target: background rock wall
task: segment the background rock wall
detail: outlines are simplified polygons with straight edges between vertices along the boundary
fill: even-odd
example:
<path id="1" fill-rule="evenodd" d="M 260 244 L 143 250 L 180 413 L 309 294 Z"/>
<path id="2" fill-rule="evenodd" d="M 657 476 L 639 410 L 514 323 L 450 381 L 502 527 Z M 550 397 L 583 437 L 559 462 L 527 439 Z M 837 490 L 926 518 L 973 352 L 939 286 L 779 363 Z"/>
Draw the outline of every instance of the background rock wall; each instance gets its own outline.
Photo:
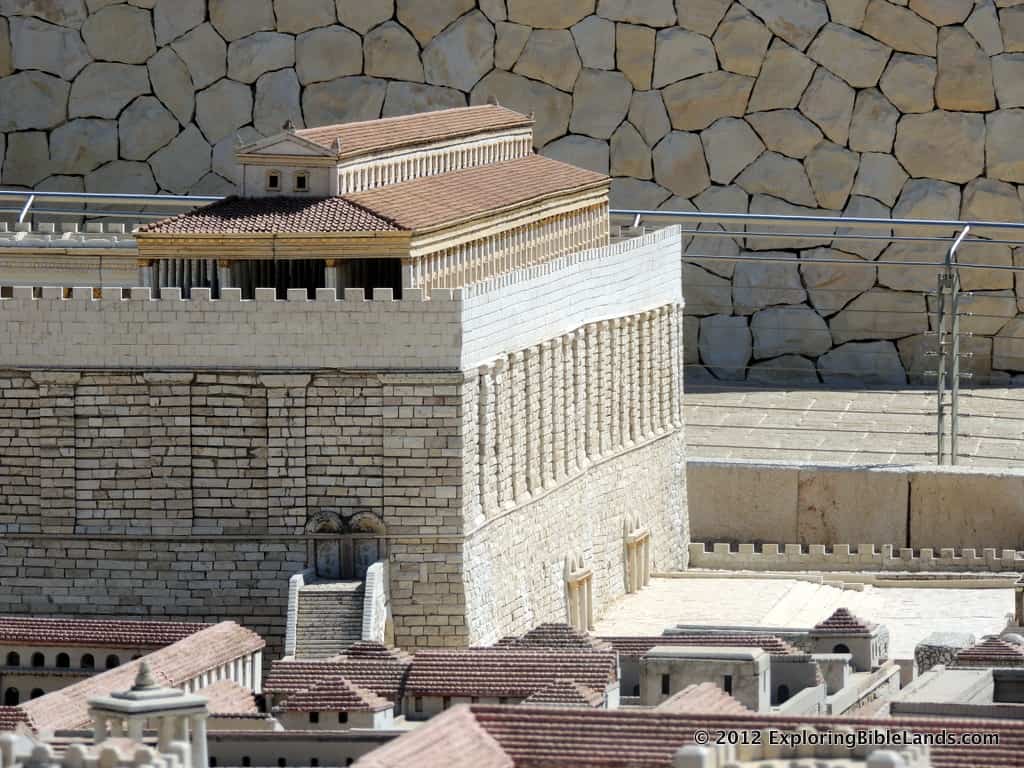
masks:
<path id="1" fill-rule="evenodd" d="M 54 190 L 228 193 L 234 185 L 233 142 L 276 132 L 287 119 L 307 126 L 485 101 L 489 98 L 537 116 L 537 144 L 542 153 L 613 174 L 615 206 L 780 213 L 820 209 L 859 215 L 1021 220 L 1023 209 L 1017 186 L 1024 180 L 1024 4 L 1013 0 L 344 0 L 0 0 L 0 183 Z M 691 363 L 702 362 L 719 378 L 767 380 L 900 382 L 927 368 L 927 291 L 935 286 L 934 272 L 900 267 L 800 264 L 796 256 L 914 261 L 939 256 L 940 250 L 909 244 L 760 241 L 756 245 L 705 237 L 694 249 L 738 254 L 743 247 L 790 250 L 794 264 L 686 266 Z M 971 366 L 984 381 L 991 371 L 1024 371 L 1024 290 L 1018 300 L 1012 272 L 970 272 L 965 285 L 975 291 Z M 965 250 L 963 258 L 1005 265 L 1024 258 L 1004 245 L 986 245 Z"/>

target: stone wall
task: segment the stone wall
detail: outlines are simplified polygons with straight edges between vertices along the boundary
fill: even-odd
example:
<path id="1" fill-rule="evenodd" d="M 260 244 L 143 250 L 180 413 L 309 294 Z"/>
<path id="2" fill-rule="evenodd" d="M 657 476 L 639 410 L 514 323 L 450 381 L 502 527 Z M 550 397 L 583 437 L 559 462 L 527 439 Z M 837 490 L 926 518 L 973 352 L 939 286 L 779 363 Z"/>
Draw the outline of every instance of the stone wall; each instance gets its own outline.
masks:
<path id="1" fill-rule="evenodd" d="M 0 599 L 0 612 L 61 614 L 179 616 L 210 619 L 235 618 L 265 634 L 276 651 L 283 641 L 289 577 L 307 564 L 307 522 L 332 513 L 345 524 L 369 516 L 381 522 L 387 535 L 396 641 L 405 646 L 426 644 L 442 619 L 455 642 L 464 634 L 458 537 L 462 530 L 460 445 L 462 373 L 348 373 L 341 371 L 301 374 L 129 372 L 6 371 L 0 377 L 0 572 L 9 588 Z M 434 603 L 443 585 L 446 600 Z"/>
<path id="2" fill-rule="evenodd" d="M 877 466 L 803 465 L 796 463 L 690 459 L 687 463 L 688 508 L 693 541 L 712 543 L 762 543 L 835 546 L 867 544 L 939 551 L 946 549 L 1000 550 L 1024 550 L 1024 522 L 1019 511 L 1024 492 L 1024 473 L 1017 470 L 924 466 Z"/>

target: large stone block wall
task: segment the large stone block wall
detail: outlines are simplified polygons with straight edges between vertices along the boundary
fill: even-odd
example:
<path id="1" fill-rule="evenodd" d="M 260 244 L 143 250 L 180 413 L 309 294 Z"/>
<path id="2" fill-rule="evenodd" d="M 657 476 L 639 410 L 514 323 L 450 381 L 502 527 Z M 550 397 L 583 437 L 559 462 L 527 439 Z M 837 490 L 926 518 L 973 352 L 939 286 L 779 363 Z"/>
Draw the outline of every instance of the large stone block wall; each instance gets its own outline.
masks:
<path id="1" fill-rule="evenodd" d="M 537 116 L 536 146 L 544 154 L 612 173 L 614 206 L 769 213 L 828 211 L 857 215 L 1021 220 L 1024 159 L 1018 140 L 1024 121 L 1024 8 L 1008 0 L 568 0 L 556 3 L 533 0 L 158 0 L 147 2 L 2 0 L 0 9 L 0 183 L 54 190 L 227 193 L 235 186 L 234 142 L 276 132 L 287 119 L 303 126 L 497 100 Z M 867 266 L 722 264 L 686 267 L 691 363 L 703 363 L 720 379 L 901 382 L 929 369 L 927 300 L 920 292 L 935 287 L 932 271 L 870 265 L 880 255 L 897 262 L 940 257 L 938 249 L 922 245 L 818 241 L 741 243 L 706 237 L 699 250 L 737 254 L 747 247 L 832 259 L 854 256 Z M 1024 368 L 1024 296 L 1010 272 L 971 272 L 964 283 L 974 291 L 970 366 L 980 380 L 1004 381 Z M 962 256 L 983 263 L 1024 263 L 1024 255 L 1001 244 L 967 247 Z"/>
<path id="2" fill-rule="evenodd" d="M 306 567 L 309 522 L 331 512 L 344 522 L 369 515 L 381 521 L 386 533 L 396 638 L 402 645 L 436 644 L 438 633 L 457 643 L 465 634 L 460 561 L 462 373 L 319 372 L 302 374 L 135 372 L 4 371 L 0 378 L 0 559 L 6 589 L 0 609 L 10 612 L 105 614 L 252 619 L 277 642 L 283 637 L 289 576 Z"/>

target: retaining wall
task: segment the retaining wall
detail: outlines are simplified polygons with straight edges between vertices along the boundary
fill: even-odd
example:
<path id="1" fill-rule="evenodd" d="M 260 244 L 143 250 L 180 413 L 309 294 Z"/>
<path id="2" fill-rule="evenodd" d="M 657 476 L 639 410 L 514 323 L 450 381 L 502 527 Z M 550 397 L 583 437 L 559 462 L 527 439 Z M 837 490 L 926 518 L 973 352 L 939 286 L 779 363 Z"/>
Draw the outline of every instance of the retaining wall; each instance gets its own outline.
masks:
<path id="1" fill-rule="evenodd" d="M 704 542 L 760 543 L 838 546 L 865 543 L 915 549 L 1024 549 L 1024 472 L 1017 470 L 984 469 L 923 466 L 848 466 L 690 459 L 687 464 L 688 503 L 692 540 Z"/>

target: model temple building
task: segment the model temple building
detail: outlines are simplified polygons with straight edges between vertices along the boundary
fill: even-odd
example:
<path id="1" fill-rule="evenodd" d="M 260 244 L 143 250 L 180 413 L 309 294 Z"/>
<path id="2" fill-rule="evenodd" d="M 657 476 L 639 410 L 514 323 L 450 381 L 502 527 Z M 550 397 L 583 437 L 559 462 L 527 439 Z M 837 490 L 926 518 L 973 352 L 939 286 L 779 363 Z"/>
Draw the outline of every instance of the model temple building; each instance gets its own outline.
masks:
<path id="1" fill-rule="evenodd" d="M 42 288 L 15 286 L 0 299 L 0 390 L 18 394 L 0 399 L 0 532 L 17 536 L 6 546 L 13 587 L 0 594 L 0 612 L 34 612 L 40 588 L 50 594 L 47 612 L 161 617 L 186 610 L 195 621 L 236 619 L 261 632 L 274 652 L 321 658 L 342 652 L 356 640 L 389 638 L 402 648 L 482 644 L 551 620 L 587 629 L 612 599 L 644 586 L 652 571 L 683 568 L 689 543 L 683 468 L 680 231 L 611 232 L 606 176 L 532 154 L 532 119 L 494 104 L 367 122 L 283 132 L 237 149 L 244 180 L 240 196 L 142 227 L 112 248 L 131 264 L 131 284 L 84 288 L 44 275 Z M 24 580 L 35 556 L 68 564 L 61 576 L 34 573 L 31 586 Z"/>

